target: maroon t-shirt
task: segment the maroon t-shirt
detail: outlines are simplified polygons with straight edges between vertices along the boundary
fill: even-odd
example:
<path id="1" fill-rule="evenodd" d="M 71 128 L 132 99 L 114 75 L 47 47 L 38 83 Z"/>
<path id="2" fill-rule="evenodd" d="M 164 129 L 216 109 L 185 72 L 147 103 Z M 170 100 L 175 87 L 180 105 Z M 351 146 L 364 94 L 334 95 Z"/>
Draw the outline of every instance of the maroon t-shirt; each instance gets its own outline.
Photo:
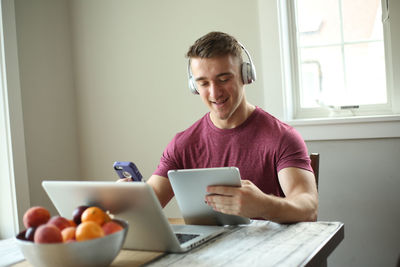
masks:
<path id="1" fill-rule="evenodd" d="M 167 177 L 168 170 L 177 169 L 205 168 L 234 166 L 239 168 L 242 179 L 250 180 L 265 193 L 280 196 L 284 196 L 278 180 L 278 172 L 284 168 L 295 167 L 312 171 L 306 145 L 298 132 L 292 127 L 282 122 L 263 110 L 257 107 L 247 120 L 239 126 L 233 129 L 219 129 L 212 122 L 208 113 L 186 130 L 177 134 L 169 144 L 164 151 L 159 164 L 154 174 L 160 176 Z"/>

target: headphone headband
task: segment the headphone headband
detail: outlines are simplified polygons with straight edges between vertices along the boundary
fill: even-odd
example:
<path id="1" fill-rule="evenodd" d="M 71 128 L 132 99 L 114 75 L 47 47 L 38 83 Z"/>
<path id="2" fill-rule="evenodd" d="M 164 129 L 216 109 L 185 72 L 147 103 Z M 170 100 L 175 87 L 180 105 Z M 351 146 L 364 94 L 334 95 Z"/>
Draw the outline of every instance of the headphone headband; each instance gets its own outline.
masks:
<path id="1" fill-rule="evenodd" d="M 247 50 L 239 41 L 238 43 L 239 45 L 245 53 L 249 61 L 250 62 L 243 62 L 241 68 L 241 70 L 242 80 L 244 84 L 250 84 L 256 80 L 256 70 L 249 52 Z M 188 64 L 188 73 L 189 87 L 190 91 L 194 94 L 199 94 L 198 89 L 197 91 L 197 86 L 190 68 L 190 59 L 189 57 Z"/>

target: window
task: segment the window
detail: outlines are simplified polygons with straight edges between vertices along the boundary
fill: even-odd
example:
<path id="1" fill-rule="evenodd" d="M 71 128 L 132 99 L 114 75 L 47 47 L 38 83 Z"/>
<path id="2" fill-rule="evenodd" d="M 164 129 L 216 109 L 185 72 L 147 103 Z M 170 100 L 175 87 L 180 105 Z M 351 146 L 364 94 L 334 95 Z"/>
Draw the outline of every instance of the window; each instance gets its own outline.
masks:
<path id="1" fill-rule="evenodd" d="M 292 107 L 292 118 L 319 118 L 337 116 L 341 117 L 346 116 L 392 114 L 392 91 L 390 79 L 391 71 L 386 59 L 391 56 L 390 48 L 385 42 L 385 37 L 388 30 L 388 2 L 384 1 L 382 10 L 381 0 L 287 0 L 282 2 L 281 11 L 285 13 L 281 15 L 282 25 L 287 25 L 282 38 L 287 44 L 283 54 L 288 55 L 284 62 L 287 66 L 285 76 L 290 82 L 288 105 Z"/>

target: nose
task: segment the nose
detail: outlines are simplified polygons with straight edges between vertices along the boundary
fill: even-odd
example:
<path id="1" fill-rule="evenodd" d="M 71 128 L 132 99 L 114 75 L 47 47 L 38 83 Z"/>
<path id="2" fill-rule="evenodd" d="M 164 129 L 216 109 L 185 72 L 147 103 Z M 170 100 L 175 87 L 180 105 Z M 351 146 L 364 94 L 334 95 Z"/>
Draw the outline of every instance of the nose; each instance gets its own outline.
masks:
<path id="1" fill-rule="evenodd" d="M 222 97 L 222 89 L 216 82 L 212 82 L 210 83 L 209 92 L 209 96 L 213 99 L 217 100 L 221 95 Z"/>

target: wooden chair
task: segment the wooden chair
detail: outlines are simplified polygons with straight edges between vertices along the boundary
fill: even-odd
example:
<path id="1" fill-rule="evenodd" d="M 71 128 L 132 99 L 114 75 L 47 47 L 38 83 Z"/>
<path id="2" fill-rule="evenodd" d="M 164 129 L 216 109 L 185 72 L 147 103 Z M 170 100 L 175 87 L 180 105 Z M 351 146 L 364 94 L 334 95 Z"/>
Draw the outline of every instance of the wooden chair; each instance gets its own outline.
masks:
<path id="1" fill-rule="evenodd" d="M 311 162 L 311 166 L 314 172 L 317 188 L 318 191 L 319 177 L 319 164 L 320 154 L 318 153 L 311 153 L 310 156 Z"/>

